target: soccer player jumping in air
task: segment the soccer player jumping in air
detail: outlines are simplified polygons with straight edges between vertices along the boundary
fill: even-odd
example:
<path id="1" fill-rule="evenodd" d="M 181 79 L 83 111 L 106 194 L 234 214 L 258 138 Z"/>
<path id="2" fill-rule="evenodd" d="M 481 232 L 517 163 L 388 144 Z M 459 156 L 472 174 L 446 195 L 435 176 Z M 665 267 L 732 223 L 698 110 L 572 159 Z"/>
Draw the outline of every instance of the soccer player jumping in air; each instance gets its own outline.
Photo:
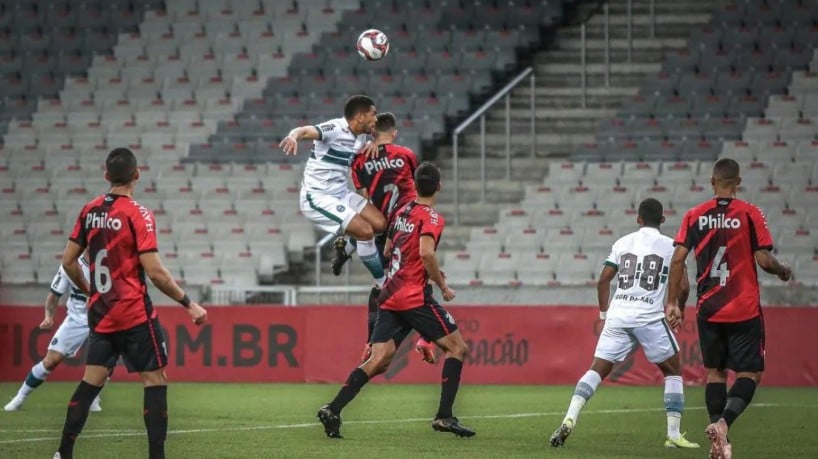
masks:
<path id="1" fill-rule="evenodd" d="M 697 267 L 697 324 L 703 364 L 707 371 L 705 402 L 711 423 L 705 430 L 711 442 L 710 458 L 731 459 L 733 450 L 727 438 L 729 428 L 751 402 L 765 366 L 765 338 L 756 265 L 783 281 L 790 281 L 792 269 L 782 264 L 771 253 L 773 242 L 766 220 L 760 209 L 754 205 L 736 198 L 736 192 L 741 181 L 739 164 L 732 159 L 722 158 L 714 164 L 711 181 L 715 196 L 686 212 L 675 241 L 676 246 L 671 263 L 667 310 L 670 327 L 679 327 L 683 319 L 683 311 L 677 298 L 685 283 L 684 264 L 689 252 L 695 252 Z M 736 381 L 727 392 L 727 370 L 735 371 Z"/>
<path id="2" fill-rule="evenodd" d="M 303 126 L 292 129 L 279 145 L 287 156 L 297 154 L 298 141 L 306 139 L 313 140 L 313 148 L 306 163 L 300 193 L 300 206 L 302 213 L 320 229 L 331 234 L 346 234 L 356 239 L 359 256 L 371 274 L 378 288 L 382 287 L 385 280 L 383 266 L 374 241 L 375 234 L 384 232 L 387 228 L 386 217 L 363 197 L 348 188 L 348 174 L 351 163 L 360 152 L 374 149 L 371 144 L 367 145 L 368 135 L 374 130 L 376 119 L 376 106 L 368 96 L 356 95 L 347 99 L 344 108 L 344 116 L 316 125 Z"/>
<path id="3" fill-rule="evenodd" d="M 139 372 L 144 385 L 143 416 L 148 438 L 150 459 L 165 459 L 164 446 L 168 427 L 167 384 L 164 368 L 167 364 L 167 348 L 156 311 L 147 292 L 146 276 L 164 293 L 184 306 L 196 325 L 206 322 L 206 311 L 186 295 L 162 263 L 158 253 L 155 221 L 152 212 L 133 199 L 133 191 L 140 174 L 134 154 L 127 148 L 117 148 L 110 152 L 106 160 L 106 178 L 111 184 L 110 191 L 88 202 L 81 210 L 63 254 L 62 267 L 72 282 L 88 295 L 88 320 L 90 331 L 84 376 L 71 398 L 68 406 L 59 449 L 54 459 L 72 459 L 75 442 L 87 419 L 90 405 L 105 383 L 109 369 L 122 357 L 129 372 Z M 90 262 L 90 284 L 84 277 L 78 259 L 87 248 Z"/>
<path id="4" fill-rule="evenodd" d="M 678 344 L 666 321 L 663 306 L 667 285 L 667 276 L 673 249 L 673 240 L 661 234 L 659 229 L 664 220 L 662 203 L 649 197 L 640 203 L 637 220 L 640 229 L 621 238 L 614 243 L 610 254 L 605 261 L 597 286 L 600 316 L 605 322 L 595 352 L 591 367 L 578 382 L 564 420 L 549 439 L 552 447 L 562 447 L 575 427 L 581 410 L 594 394 L 598 386 L 611 372 L 615 363 L 623 361 L 640 343 L 648 360 L 656 364 L 665 377 L 664 399 L 667 416 L 667 435 L 664 445 L 669 448 L 699 448 L 698 444 L 688 441 L 680 431 L 680 423 L 684 405 L 682 373 Z M 684 305 L 689 294 L 689 286 L 685 275 L 679 288 L 674 294 L 680 305 Z M 617 287 L 613 296 L 610 300 L 610 282 L 617 277 Z"/>
<path id="5" fill-rule="evenodd" d="M 440 171 L 432 163 L 422 163 L 415 173 L 416 200 L 400 209 L 390 230 L 391 254 L 389 278 L 379 298 L 379 308 L 372 336 L 372 353 L 369 359 L 352 371 L 333 401 L 321 407 L 317 415 L 328 437 L 341 438 L 341 411 L 373 377 L 386 371 L 402 339 L 413 329 L 445 351 L 440 402 L 432 427 L 435 431 L 450 432 L 460 436 L 471 437 L 476 432 L 461 425 L 451 411 L 459 387 L 464 357 L 467 352 L 467 346 L 452 317 L 433 297 L 429 279 L 439 287 L 445 302 L 454 299 L 455 291 L 450 288 L 440 270 L 435 253 L 445 224 L 443 217 L 433 209 L 436 194 L 440 189 Z"/>

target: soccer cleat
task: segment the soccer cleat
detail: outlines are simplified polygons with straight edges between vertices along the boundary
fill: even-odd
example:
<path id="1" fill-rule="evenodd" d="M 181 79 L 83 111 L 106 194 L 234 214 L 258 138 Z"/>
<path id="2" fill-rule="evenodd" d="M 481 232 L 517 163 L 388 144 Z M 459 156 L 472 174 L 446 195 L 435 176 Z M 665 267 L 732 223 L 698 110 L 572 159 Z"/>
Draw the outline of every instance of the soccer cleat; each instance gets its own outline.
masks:
<path id="1" fill-rule="evenodd" d="M 550 445 L 553 447 L 563 447 L 566 440 L 573 430 L 574 424 L 573 420 L 567 419 L 555 430 L 550 439 Z"/>
<path id="2" fill-rule="evenodd" d="M 448 418 L 441 418 L 435 419 L 432 423 L 433 430 L 440 432 L 449 432 L 461 437 L 472 437 L 477 433 L 473 430 L 460 424 L 458 418 L 454 417 L 450 417 Z"/>
<path id="3" fill-rule="evenodd" d="M 421 338 L 416 342 L 415 349 L 421 356 L 421 359 L 426 362 L 430 364 L 436 363 L 436 356 L 435 356 L 433 343 L 429 342 L 422 338 Z"/>
<path id="4" fill-rule="evenodd" d="M 711 442 L 710 457 L 716 459 L 731 459 L 732 455 L 731 446 L 727 439 L 728 428 L 726 423 L 722 418 L 720 420 L 707 426 L 705 432 L 710 440 Z"/>
<path id="5" fill-rule="evenodd" d="M 331 265 L 332 271 L 335 276 L 339 276 L 344 265 L 351 257 L 346 252 L 346 238 L 343 236 L 339 236 L 333 241 L 334 255 L 331 261 Z"/>
<path id="6" fill-rule="evenodd" d="M 101 400 L 99 396 L 97 396 L 92 402 L 89 408 L 90 413 L 91 412 L 100 412 L 102 411 L 101 404 L 100 405 Z"/>
<path id="7" fill-rule="evenodd" d="M 698 444 L 690 441 L 685 438 L 685 434 L 683 433 L 677 439 L 673 439 L 669 437 L 666 438 L 664 445 L 667 448 L 698 448 L 701 446 Z"/>
<path id="8" fill-rule="evenodd" d="M 8 412 L 15 411 L 19 410 L 22 406 L 25 400 L 25 397 L 22 397 L 18 394 L 7 404 L 4 406 L 4 410 Z"/>
<path id="9" fill-rule="evenodd" d="M 317 414 L 318 418 L 324 427 L 325 432 L 328 438 L 335 438 L 339 439 L 344 438 L 340 432 L 340 427 L 342 422 L 340 414 L 334 413 L 328 404 L 320 408 Z"/>

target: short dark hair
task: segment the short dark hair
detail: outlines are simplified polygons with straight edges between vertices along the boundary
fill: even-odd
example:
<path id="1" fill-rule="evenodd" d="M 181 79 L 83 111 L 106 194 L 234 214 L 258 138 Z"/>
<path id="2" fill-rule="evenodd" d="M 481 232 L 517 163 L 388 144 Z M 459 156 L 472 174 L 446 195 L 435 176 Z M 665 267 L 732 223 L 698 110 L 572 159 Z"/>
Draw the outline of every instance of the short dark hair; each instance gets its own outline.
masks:
<path id="1" fill-rule="evenodd" d="M 373 100 L 367 96 L 363 95 L 354 95 L 347 99 L 344 106 L 344 116 L 347 120 L 354 118 L 357 114 L 369 111 L 370 107 L 374 106 L 375 104 Z"/>
<path id="2" fill-rule="evenodd" d="M 137 161 L 133 152 L 127 148 L 116 148 L 109 153 L 106 159 L 106 171 L 108 179 L 112 186 L 119 186 L 126 185 L 134 180 L 137 168 Z"/>
<path id="3" fill-rule="evenodd" d="M 396 128 L 396 124 L 397 124 L 395 116 L 389 112 L 385 112 L 383 113 L 379 113 L 376 117 L 375 131 L 383 133 L 388 132 Z"/>
<path id="4" fill-rule="evenodd" d="M 740 166 L 735 160 L 728 158 L 723 158 L 716 161 L 713 168 L 712 176 L 721 185 L 732 185 L 740 176 Z"/>
<path id="5" fill-rule="evenodd" d="M 663 205 L 657 200 L 653 198 L 646 198 L 639 204 L 638 215 L 646 226 L 658 227 L 662 224 L 663 210 Z"/>
<path id="6" fill-rule="evenodd" d="M 424 162 L 419 165 L 414 174 L 415 186 L 417 192 L 420 197 L 431 197 L 436 193 L 440 184 L 440 172 L 437 166 L 430 162 Z"/>

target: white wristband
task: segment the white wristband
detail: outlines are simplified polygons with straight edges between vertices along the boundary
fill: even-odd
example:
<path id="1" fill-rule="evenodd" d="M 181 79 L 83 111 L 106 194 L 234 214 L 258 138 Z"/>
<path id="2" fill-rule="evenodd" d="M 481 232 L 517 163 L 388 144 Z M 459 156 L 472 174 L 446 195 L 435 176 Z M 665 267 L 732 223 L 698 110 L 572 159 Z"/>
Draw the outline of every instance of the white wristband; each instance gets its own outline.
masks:
<path id="1" fill-rule="evenodd" d="M 600 320 L 606 320 L 607 311 L 600 311 L 599 316 Z"/>

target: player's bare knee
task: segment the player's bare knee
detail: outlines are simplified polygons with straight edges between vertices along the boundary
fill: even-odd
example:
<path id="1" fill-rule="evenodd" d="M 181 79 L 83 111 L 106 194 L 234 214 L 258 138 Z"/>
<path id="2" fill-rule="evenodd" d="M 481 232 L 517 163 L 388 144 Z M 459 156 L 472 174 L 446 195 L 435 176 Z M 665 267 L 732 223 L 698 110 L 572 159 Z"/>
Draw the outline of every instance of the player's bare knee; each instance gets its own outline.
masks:
<path id="1" fill-rule="evenodd" d="M 140 376 L 143 382 L 144 387 L 161 386 L 167 385 L 167 381 L 165 373 L 163 369 L 158 370 L 150 371 L 140 373 Z"/>
<path id="2" fill-rule="evenodd" d="M 373 232 L 377 234 L 385 233 L 387 230 L 387 220 L 382 214 L 378 213 L 374 221 L 372 222 Z"/>

